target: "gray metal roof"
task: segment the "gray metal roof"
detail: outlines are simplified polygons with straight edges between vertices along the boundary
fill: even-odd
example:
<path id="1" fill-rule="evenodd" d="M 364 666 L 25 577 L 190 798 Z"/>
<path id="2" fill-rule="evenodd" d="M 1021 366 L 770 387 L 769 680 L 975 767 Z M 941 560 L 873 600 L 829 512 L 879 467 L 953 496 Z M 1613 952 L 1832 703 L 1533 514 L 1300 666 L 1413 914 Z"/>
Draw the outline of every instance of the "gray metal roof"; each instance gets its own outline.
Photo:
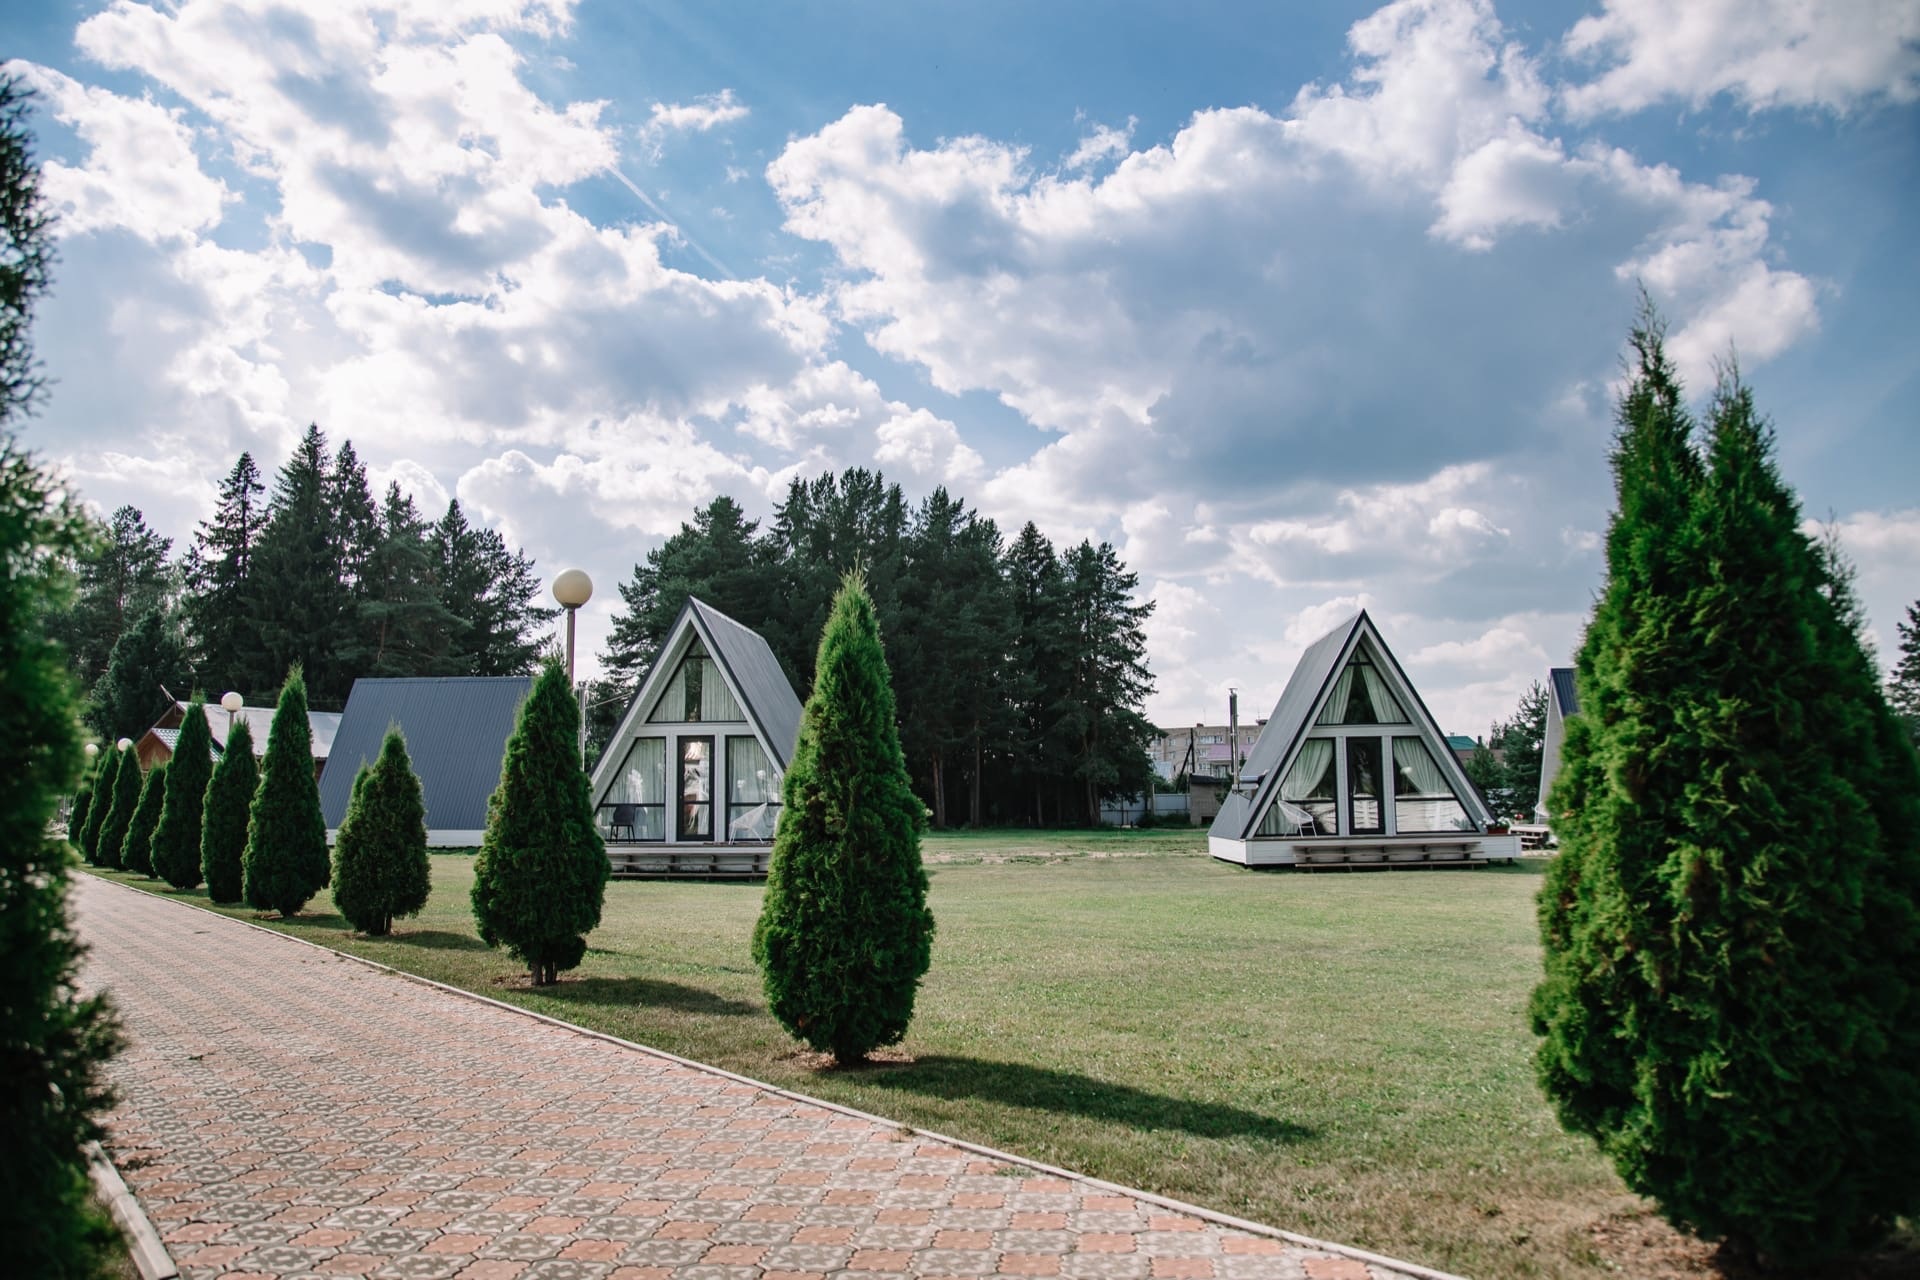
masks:
<path id="1" fill-rule="evenodd" d="M 686 609 L 693 614 L 714 658 L 722 665 L 737 692 L 744 710 L 759 730 L 782 773 L 790 766 L 804 709 L 770 647 L 760 635 L 698 599 L 690 598 Z"/>
<path id="2" fill-rule="evenodd" d="M 343 713 L 308 711 L 311 743 L 311 754 L 314 759 L 324 761 L 328 759 Z M 276 708 L 271 706 L 244 706 L 233 716 L 246 722 L 250 730 L 255 757 L 263 757 Z M 229 714 L 216 702 L 206 702 L 203 708 L 217 751 L 224 751 L 229 725 Z M 189 703 L 177 701 L 176 706 L 182 715 L 189 708 Z M 171 750 L 173 743 L 162 732 L 161 736 Z"/>
<path id="3" fill-rule="evenodd" d="M 1563 718 L 1580 714 L 1574 668 L 1551 668 L 1550 673 L 1550 682 L 1552 694 L 1560 709 Z"/>
<path id="4" fill-rule="evenodd" d="M 1236 840 L 1246 840 L 1267 796 L 1281 785 L 1280 769 L 1287 764 L 1361 631 L 1366 630 L 1381 662 L 1390 668 L 1405 692 L 1411 696 L 1410 719 L 1436 747 L 1436 763 L 1449 776 L 1463 802 L 1482 823 L 1491 817 L 1477 789 L 1465 775 L 1446 739 L 1364 609 L 1329 630 L 1305 650 L 1244 766 L 1241 777 L 1256 783 L 1241 804 L 1231 804 L 1241 793 L 1230 793 L 1209 829 L 1209 835 Z"/>
<path id="5" fill-rule="evenodd" d="M 429 830 L 477 830 L 485 827 L 488 798 L 498 785 L 505 744 L 532 683 L 531 676 L 356 679 L 332 742 L 332 756 L 319 784 L 327 827 L 338 827 L 345 814 L 354 778 L 361 766 L 377 759 L 389 724 L 400 725 L 414 770 L 421 781 Z"/>

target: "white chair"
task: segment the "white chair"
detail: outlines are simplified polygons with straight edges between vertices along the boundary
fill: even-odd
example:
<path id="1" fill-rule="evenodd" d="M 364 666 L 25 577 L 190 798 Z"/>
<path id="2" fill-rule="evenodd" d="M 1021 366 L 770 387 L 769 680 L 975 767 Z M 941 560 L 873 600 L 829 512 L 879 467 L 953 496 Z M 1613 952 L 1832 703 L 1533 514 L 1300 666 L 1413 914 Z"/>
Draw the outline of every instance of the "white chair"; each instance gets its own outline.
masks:
<path id="1" fill-rule="evenodd" d="M 1294 825 L 1294 835 L 1319 836 L 1316 819 L 1312 813 L 1304 808 L 1281 800 L 1277 805 L 1282 816 Z"/>

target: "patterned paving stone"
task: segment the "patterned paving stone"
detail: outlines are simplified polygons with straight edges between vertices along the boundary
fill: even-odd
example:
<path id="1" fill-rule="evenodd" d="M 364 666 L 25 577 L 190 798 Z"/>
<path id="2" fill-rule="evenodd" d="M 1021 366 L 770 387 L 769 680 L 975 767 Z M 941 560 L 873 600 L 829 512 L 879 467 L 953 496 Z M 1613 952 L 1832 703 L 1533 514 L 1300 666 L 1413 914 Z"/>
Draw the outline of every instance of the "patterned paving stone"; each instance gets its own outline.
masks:
<path id="1" fill-rule="evenodd" d="M 79 927 L 91 949 L 86 980 L 114 993 L 131 1045 L 109 1068 L 123 1100 L 110 1121 L 110 1150 L 188 1280 L 361 1276 L 374 1280 L 796 1280 L 1035 1276 L 1091 1280 L 1216 1277 L 1220 1280 L 1405 1280 L 1411 1273 L 1217 1223 L 1102 1186 L 1047 1174 L 832 1108 L 426 986 L 181 905 L 82 876 L 75 894 Z"/>

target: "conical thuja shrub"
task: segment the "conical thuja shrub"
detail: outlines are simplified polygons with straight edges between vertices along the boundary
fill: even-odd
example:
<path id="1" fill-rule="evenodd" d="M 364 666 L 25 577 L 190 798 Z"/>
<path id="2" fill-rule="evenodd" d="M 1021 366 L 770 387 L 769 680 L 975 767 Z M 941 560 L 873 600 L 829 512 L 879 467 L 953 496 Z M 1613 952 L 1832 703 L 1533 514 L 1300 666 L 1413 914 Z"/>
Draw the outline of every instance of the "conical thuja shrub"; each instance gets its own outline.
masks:
<path id="1" fill-rule="evenodd" d="M 109 765 L 108 792 L 102 797 L 107 808 L 94 843 L 96 865 L 110 869 L 120 867 L 121 849 L 141 796 L 143 778 L 135 752 L 114 750 L 115 760 Z"/>
<path id="2" fill-rule="evenodd" d="M 807 703 L 792 766 L 787 772 L 764 904 L 754 935 L 753 951 L 772 1010 L 789 1032 L 844 1064 L 860 1061 L 873 1049 L 902 1040 L 910 1021 L 919 982 L 929 967 L 934 926 L 918 843 L 923 810 L 912 791 L 896 729 L 894 698 L 873 604 L 859 577 L 849 577 L 837 594 L 818 649 L 814 689 Z"/>
<path id="3" fill-rule="evenodd" d="M 100 756 L 96 756 L 84 766 L 79 784 L 68 812 L 67 837 L 69 843 L 77 852 L 83 849 L 82 835 L 92 806 L 95 789 L 104 761 Z"/>
<path id="4" fill-rule="evenodd" d="M 117 772 L 123 767 L 125 754 L 110 744 L 106 750 L 96 778 L 92 802 L 81 829 L 79 848 L 86 862 L 101 865 L 100 833 L 111 806 Z M 111 860 L 106 865 L 117 865 L 118 855 L 116 850 L 111 852 Z"/>
<path id="5" fill-rule="evenodd" d="M 154 834 L 152 858 L 155 873 L 176 889 L 191 890 L 201 884 L 201 847 L 205 796 L 213 769 L 211 735 L 203 702 L 196 699 L 189 704 L 170 764 L 162 812 Z"/>
<path id="6" fill-rule="evenodd" d="M 202 868 L 210 901 L 223 904 L 241 902 L 243 891 L 243 859 L 247 838 L 248 815 L 259 772 L 253 753 L 251 732 L 245 720 L 238 720 L 229 734 L 225 751 L 215 767 L 207 791 L 200 852 Z"/>
<path id="7" fill-rule="evenodd" d="M 151 863 L 152 837 L 158 823 L 164 802 L 166 776 L 170 766 L 168 762 L 160 762 L 147 772 L 134 813 L 119 852 L 119 864 L 122 868 L 150 876 L 155 874 Z M 131 767 L 134 773 L 139 774 L 136 761 Z"/>
<path id="8" fill-rule="evenodd" d="M 1616 464 L 1621 497 L 1608 547 L 1609 580 L 1581 650 L 1581 716 L 1570 721 L 1554 802 L 1563 850 L 1542 894 L 1547 977 L 1533 998 L 1542 1080 L 1568 1126 L 1592 1135 L 1631 1188 L 1656 1200 L 1670 1221 L 1766 1263 L 1807 1264 L 1866 1243 L 1920 1203 L 1920 850 L 1920 770 L 1857 642 L 1844 578 L 1801 530 L 1798 504 L 1772 464 L 1772 439 L 1745 388 L 1729 377 L 1712 403 L 1703 460 L 1682 437 L 1649 448 L 1648 421 L 1626 413 Z M 1646 360 L 1627 399 L 1651 380 Z"/>
<path id="9" fill-rule="evenodd" d="M 243 857 L 243 889 L 246 902 L 258 909 L 275 911 L 284 917 L 298 912 L 328 881 L 330 868 L 324 823 L 313 769 L 311 731 L 303 677 L 298 665 L 291 670 L 278 700 L 258 783 L 249 812 L 248 841 Z"/>
<path id="10" fill-rule="evenodd" d="M 426 904 L 431 882 L 424 805 L 420 783 L 413 771 L 400 729 L 389 727 L 378 759 L 357 773 L 348 809 L 336 836 L 332 897 L 341 914 L 364 934 L 387 935 L 395 917 L 416 915 Z"/>
<path id="11" fill-rule="evenodd" d="M 525 963 L 536 986 L 554 983 L 559 970 L 577 967 L 585 952 L 585 935 L 598 925 L 610 866 L 593 818 L 588 784 L 578 754 L 578 709 L 561 663 L 549 658 L 536 679 L 507 742 L 499 786 L 490 798 L 486 832 L 476 863 L 471 899 L 478 933 L 490 945 L 503 946 Z"/>

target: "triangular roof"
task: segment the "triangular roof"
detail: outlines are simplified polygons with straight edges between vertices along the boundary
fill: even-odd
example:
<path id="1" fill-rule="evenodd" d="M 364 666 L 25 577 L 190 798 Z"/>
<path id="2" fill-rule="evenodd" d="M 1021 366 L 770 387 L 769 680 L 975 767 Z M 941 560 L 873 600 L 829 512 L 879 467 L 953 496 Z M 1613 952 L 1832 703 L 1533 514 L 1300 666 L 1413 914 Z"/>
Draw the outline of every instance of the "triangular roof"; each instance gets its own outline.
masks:
<path id="1" fill-rule="evenodd" d="M 529 676 L 491 677 L 362 678 L 355 681 L 332 743 L 332 756 L 320 782 L 320 797 L 327 827 L 336 829 L 344 818 L 357 770 L 377 759 L 390 723 L 402 728 L 414 772 L 420 778 L 429 831 L 477 831 L 485 828 L 488 799 L 498 785 L 505 746 L 533 680 Z"/>
<path id="2" fill-rule="evenodd" d="M 618 752 L 610 748 L 627 742 L 634 725 L 644 721 L 694 638 L 699 638 L 720 669 L 729 688 L 779 771 L 784 772 L 790 766 L 803 713 L 801 704 L 768 643 L 759 634 L 697 598 L 690 597 L 667 631 L 666 637 L 593 773 L 593 795 L 600 795 Z"/>
<path id="3" fill-rule="evenodd" d="M 1239 840 L 1248 840 L 1327 699 L 1336 678 L 1364 638 L 1378 658 L 1384 676 L 1408 714 L 1410 724 L 1428 741 L 1437 766 L 1446 774 L 1459 799 L 1480 824 L 1492 820 L 1477 789 L 1466 776 L 1448 742 L 1364 608 L 1307 646 L 1243 768 L 1240 781 L 1253 785 L 1251 791 L 1236 787 L 1225 799 L 1209 830 L 1210 836 Z"/>
<path id="4" fill-rule="evenodd" d="M 1563 718 L 1580 714 L 1574 668 L 1550 668 L 1549 688 Z"/>

